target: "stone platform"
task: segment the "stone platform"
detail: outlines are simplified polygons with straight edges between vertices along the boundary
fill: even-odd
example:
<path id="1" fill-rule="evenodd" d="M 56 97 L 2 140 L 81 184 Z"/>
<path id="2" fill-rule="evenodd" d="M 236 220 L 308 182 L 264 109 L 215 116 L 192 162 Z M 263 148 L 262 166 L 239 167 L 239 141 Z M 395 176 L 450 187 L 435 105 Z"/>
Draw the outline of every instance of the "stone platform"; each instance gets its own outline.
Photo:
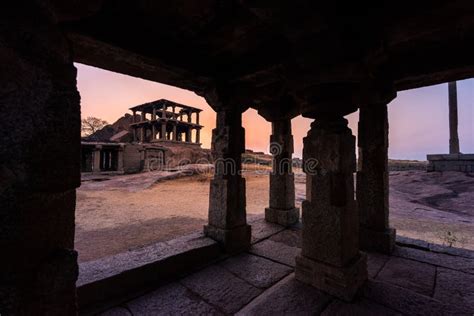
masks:
<path id="1" fill-rule="evenodd" d="M 474 172 L 474 154 L 431 154 L 427 156 L 428 164 L 427 171 L 453 171 L 470 172 Z"/>
<path id="2" fill-rule="evenodd" d="M 295 258 L 300 251 L 300 229 L 298 225 L 283 230 L 280 226 L 266 223 L 260 219 L 251 223 L 254 232 L 252 248 L 248 251 L 231 257 L 223 257 L 198 271 L 121 302 L 116 300 L 93 311 L 102 315 L 162 315 L 191 314 L 220 315 L 227 314 L 250 315 L 312 314 L 331 315 L 472 315 L 474 311 L 474 252 L 461 249 L 450 248 L 401 237 L 397 238 L 397 246 L 391 256 L 374 253 L 368 253 L 368 268 L 369 280 L 352 303 L 346 303 L 316 289 L 297 281 L 294 276 Z"/>

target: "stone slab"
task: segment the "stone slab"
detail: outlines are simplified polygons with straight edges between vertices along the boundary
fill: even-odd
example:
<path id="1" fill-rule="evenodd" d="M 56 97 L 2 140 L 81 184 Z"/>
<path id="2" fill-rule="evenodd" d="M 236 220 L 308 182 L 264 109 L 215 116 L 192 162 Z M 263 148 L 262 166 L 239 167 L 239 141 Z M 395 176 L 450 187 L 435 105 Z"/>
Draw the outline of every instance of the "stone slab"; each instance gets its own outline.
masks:
<path id="1" fill-rule="evenodd" d="M 443 268 L 438 268 L 436 285 L 434 293 L 434 298 L 446 303 L 448 303 L 463 307 L 467 310 L 470 310 L 474 315 L 474 275 L 472 275 Z"/>
<path id="2" fill-rule="evenodd" d="M 239 310 L 262 292 L 262 290 L 257 288 L 242 280 L 220 266 L 215 265 L 207 268 L 197 273 L 190 275 L 179 282 L 212 305 L 217 307 L 224 312 L 228 314 L 233 314 Z"/>
<path id="3" fill-rule="evenodd" d="M 273 241 L 268 239 L 253 245 L 250 249 L 250 253 L 258 255 L 293 267 L 295 266 L 295 257 L 299 254 L 301 250 L 295 247 L 291 247 L 283 243 Z"/>
<path id="4" fill-rule="evenodd" d="M 250 303 L 237 313 L 237 315 L 245 316 L 248 315 L 318 315 L 327 306 L 331 299 L 330 296 L 306 284 L 298 282 L 295 278 L 293 273 L 276 284 Z"/>
<path id="5" fill-rule="evenodd" d="M 128 308 L 132 311 L 133 315 L 189 315 L 193 314 L 204 315 L 222 315 L 222 313 L 204 301 L 198 296 L 193 293 L 183 286 L 177 283 L 173 283 L 160 288 L 155 291 L 131 301 L 127 303 Z"/>
<path id="6" fill-rule="evenodd" d="M 474 260 L 472 259 L 461 257 L 426 251 L 411 248 L 401 247 L 396 247 L 392 255 L 405 258 L 427 263 L 434 265 L 456 270 L 471 274 L 474 274 Z"/>
<path id="7" fill-rule="evenodd" d="M 474 251 L 466 249 L 445 246 L 437 244 L 431 244 L 430 243 L 429 248 L 431 252 L 436 252 L 450 255 L 455 256 L 463 257 L 471 259 L 474 259 Z"/>
<path id="8" fill-rule="evenodd" d="M 335 316 L 333 315 L 343 316 L 347 315 L 348 316 L 358 315 L 371 316 L 381 316 L 379 315 L 389 316 L 402 315 L 401 313 L 385 307 L 376 303 L 370 301 L 366 299 L 359 299 L 355 301 L 350 303 L 349 303 L 338 300 L 333 301 L 324 311 L 320 316 Z"/>
<path id="9" fill-rule="evenodd" d="M 413 291 L 427 296 L 431 296 L 433 291 L 435 281 L 436 271 L 435 266 L 411 260 L 395 257 L 391 257 L 377 276 L 377 280 L 394 284 Z"/>
<path id="10" fill-rule="evenodd" d="M 283 226 L 267 222 L 264 218 L 258 218 L 260 219 L 254 221 L 251 223 L 252 231 L 251 243 L 253 244 L 258 242 L 286 229 Z"/>
<path id="11" fill-rule="evenodd" d="M 148 285 L 152 285 L 160 281 L 175 277 L 184 272 L 210 262 L 221 254 L 219 246 L 214 240 L 204 237 L 200 232 L 164 242 L 158 243 L 123 253 L 80 264 L 79 269 L 79 278 L 77 282 L 77 291 L 79 306 L 82 308 L 92 304 L 131 292 L 139 290 Z"/>
<path id="12" fill-rule="evenodd" d="M 234 274 L 256 287 L 263 288 L 267 288 L 274 284 L 292 272 L 293 269 L 285 265 L 280 264 L 258 256 L 247 254 L 242 254 L 235 257 L 230 258 L 221 263 L 220 265 Z"/>
<path id="13" fill-rule="evenodd" d="M 389 259 L 390 257 L 386 255 L 378 253 L 367 253 L 367 266 L 368 274 L 369 278 L 375 278 Z"/>
<path id="14" fill-rule="evenodd" d="M 369 280 L 364 288 L 363 295 L 366 298 L 379 304 L 406 315 L 418 315 L 422 316 L 429 315 L 469 315 L 461 308 L 446 304 L 437 300 L 415 292 L 387 283 L 373 280 Z"/>
<path id="15" fill-rule="evenodd" d="M 283 243 L 291 247 L 294 247 L 301 248 L 301 230 L 287 229 L 270 237 L 269 239 L 273 241 Z"/>
<path id="16" fill-rule="evenodd" d="M 128 309 L 127 309 L 123 307 L 115 307 L 98 314 L 96 315 L 101 316 L 133 316 Z"/>
<path id="17" fill-rule="evenodd" d="M 427 242 L 423 240 L 415 239 L 398 235 L 396 235 L 396 244 L 402 246 L 407 247 L 420 249 L 424 250 L 428 250 L 430 244 Z"/>

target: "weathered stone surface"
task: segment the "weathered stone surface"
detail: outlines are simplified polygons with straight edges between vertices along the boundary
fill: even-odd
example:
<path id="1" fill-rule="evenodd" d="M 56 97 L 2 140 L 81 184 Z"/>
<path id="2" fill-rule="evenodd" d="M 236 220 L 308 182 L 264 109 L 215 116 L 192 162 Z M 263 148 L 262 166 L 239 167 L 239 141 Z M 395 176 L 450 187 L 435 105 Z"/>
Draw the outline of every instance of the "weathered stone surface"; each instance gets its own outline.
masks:
<path id="1" fill-rule="evenodd" d="M 228 259 L 220 264 L 223 267 L 244 280 L 253 285 L 260 288 L 265 288 L 269 287 L 293 271 L 294 270 L 286 266 L 257 256 L 246 254 L 242 254 L 238 256 Z"/>
<path id="2" fill-rule="evenodd" d="M 359 157 L 359 169 L 357 173 L 357 200 L 359 213 L 360 229 L 360 248 L 367 251 L 376 251 L 388 254 L 392 252 L 395 244 L 395 231 L 389 228 L 389 188 L 388 165 L 388 123 L 387 104 L 389 100 L 379 103 L 361 106 L 359 116 L 359 131 L 358 135 Z"/>
<path id="3" fill-rule="evenodd" d="M 437 244 L 429 244 L 429 250 L 433 252 L 435 252 L 452 255 L 455 256 L 463 257 L 471 259 L 474 259 L 474 251 L 466 249 L 445 246 Z"/>
<path id="4" fill-rule="evenodd" d="M 446 303 L 462 307 L 466 310 L 470 310 L 474 314 L 474 275 L 472 275 L 444 268 L 437 268 L 437 274 L 436 285 L 434 293 L 434 298 Z"/>
<path id="5" fill-rule="evenodd" d="M 371 278 L 375 278 L 382 269 L 390 257 L 386 255 L 378 253 L 367 253 L 367 262 L 368 276 Z"/>
<path id="6" fill-rule="evenodd" d="M 306 191 L 306 199 L 302 204 L 303 215 L 302 242 L 302 248 L 301 255 L 296 258 L 296 278 L 301 281 L 312 285 L 344 300 L 351 300 L 359 288 L 367 278 L 367 268 L 366 255 L 359 252 L 359 221 L 357 207 L 354 197 L 355 145 L 355 139 L 347 125 L 347 120 L 340 115 L 333 115 L 326 117 L 323 112 L 320 119 L 311 124 L 311 128 L 304 140 L 303 157 L 305 161 L 304 171 L 307 175 Z M 342 109 L 346 108 L 346 104 L 339 104 L 340 99 L 332 100 Z M 342 99 L 343 103 L 348 100 Z"/>
<path id="7" fill-rule="evenodd" d="M 251 222 L 252 232 L 252 244 L 256 243 L 273 235 L 279 232 L 285 231 L 285 228 L 283 226 L 267 222 L 263 217 L 259 219 Z"/>
<path id="8" fill-rule="evenodd" d="M 258 297 L 248 305 L 237 313 L 237 315 L 318 315 L 330 301 L 331 297 L 324 293 L 306 284 L 299 282 L 295 279 L 294 274 L 291 274 Z"/>
<path id="9" fill-rule="evenodd" d="M 221 254 L 220 249 L 217 243 L 211 239 L 204 237 L 200 232 L 164 242 L 161 242 L 141 248 L 81 264 L 77 291 L 79 306 L 88 305 L 95 302 L 136 290 L 147 284 L 152 284 L 157 281 L 167 279 L 185 271 L 207 263 Z"/>
<path id="10" fill-rule="evenodd" d="M 271 259 L 278 262 L 285 264 L 289 266 L 295 266 L 295 257 L 299 254 L 301 250 L 295 247 L 291 247 L 285 244 L 267 239 L 252 246 L 249 251 L 254 254 Z"/>
<path id="11" fill-rule="evenodd" d="M 177 283 L 173 283 L 162 287 L 153 292 L 131 301 L 126 304 L 134 315 L 215 315 L 222 315 L 222 313 L 207 303 L 198 296 L 193 293 L 185 287 Z"/>
<path id="12" fill-rule="evenodd" d="M 409 315 L 418 315 L 422 316 L 429 315 L 467 315 L 468 313 L 464 309 L 451 305 L 446 304 L 431 298 L 406 289 L 383 282 L 369 280 L 364 288 L 364 297 L 404 314 Z"/>
<path id="13" fill-rule="evenodd" d="M 430 246 L 430 244 L 424 240 L 416 239 L 411 238 L 398 235 L 396 235 L 396 243 L 401 246 L 403 246 L 425 250 L 429 250 Z"/>
<path id="14" fill-rule="evenodd" d="M 301 248 L 301 230 L 299 229 L 287 229 L 270 237 L 269 239 L 273 241 L 282 243 L 287 245 L 291 247 L 294 247 Z"/>
<path id="15" fill-rule="evenodd" d="M 379 316 L 383 315 L 385 316 L 402 315 L 402 314 L 393 310 L 365 299 L 361 299 L 351 303 L 349 303 L 338 300 L 333 301 L 323 312 L 320 316 L 334 316 L 332 315 L 345 316 L 361 315 L 368 316 Z"/>
<path id="16" fill-rule="evenodd" d="M 127 309 L 123 307 L 115 307 L 98 314 L 100 316 L 133 316 L 128 309 Z"/>
<path id="17" fill-rule="evenodd" d="M 216 306 L 226 313 L 235 313 L 254 298 L 260 294 L 261 290 L 238 278 L 223 268 L 218 266 L 211 266 L 201 271 L 191 275 L 179 281 L 185 286 L 192 291 L 214 306 Z"/>
<path id="18" fill-rule="evenodd" d="M 377 280 L 388 282 L 427 296 L 432 296 L 435 280 L 436 268 L 431 265 L 401 258 L 392 257 L 385 265 L 378 275 Z"/>
<path id="19" fill-rule="evenodd" d="M 353 262 L 342 267 L 338 267 L 308 258 L 304 256 L 296 256 L 296 268 L 295 275 L 298 280 L 311 285 L 323 291 L 346 301 L 351 301 L 357 293 L 362 284 L 368 279 L 367 270 L 366 253 L 361 253 L 359 257 Z"/>
<path id="20" fill-rule="evenodd" d="M 214 178 L 210 181 L 209 208 L 209 222 L 204 228 L 205 235 L 219 242 L 227 252 L 237 252 L 247 249 L 251 242 L 251 227 L 246 223 L 245 180 L 241 175 L 241 154 L 245 152 L 245 131 L 242 125 L 242 110 L 223 105 L 221 101 L 227 97 L 216 92 L 212 97 L 208 97 L 208 102 L 217 111 L 216 120 L 216 127 L 212 132 L 212 150 L 215 166 Z"/>
<path id="21" fill-rule="evenodd" d="M 396 247 L 393 253 L 393 255 L 414 260 L 427 263 L 434 265 L 452 269 L 461 271 L 470 274 L 474 274 L 474 260 L 472 259 L 437 253 L 410 248 L 402 247 Z"/>
<path id="22" fill-rule="evenodd" d="M 48 5 L 41 1 L 31 2 L 18 1 L 0 4 L 0 168 L 0 248 L 3 254 L 0 265 L 0 315 L 74 315 L 77 311 L 75 300 L 75 281 L 77 277 L 77 254 L 74 250 L 74 226 L 75 188 L 80 185 L 79 159 L 80 155 L 80 98 L 76 85 L 76 70 L 73 64 L 72 50 L 66 36 L 58 27 Z"/>

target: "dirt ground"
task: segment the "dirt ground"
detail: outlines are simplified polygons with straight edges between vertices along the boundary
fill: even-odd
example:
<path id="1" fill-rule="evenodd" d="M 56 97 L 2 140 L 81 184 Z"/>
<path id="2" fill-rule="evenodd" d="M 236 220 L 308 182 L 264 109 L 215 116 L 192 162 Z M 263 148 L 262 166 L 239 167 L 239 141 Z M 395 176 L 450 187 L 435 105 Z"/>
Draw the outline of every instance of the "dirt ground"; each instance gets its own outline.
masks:
<path id="1" fill-rule="evenodd" d="M 123 176 L 98 183 L 94 181 L 85 182 L 77 191 L 76 222 L 76 248 L 79 253 L 79 261 L 83 262 L 114 254 L 158 241 L 164 241 L 202 229 L 207 220 L 209 181 L 211 177 L 208 173 L 154 183 L 152 174 L 144 174 L 151 185 L 137 190 L 134 181 L 140 181 L 140 176 Z M 457 173 L 427 173 L 423 171 L 400 171 L 390 173 L 391 190 L 390 195 L 391 210 L 390 215 L 391 226 L 397 229 L 398 234 L 409 237 L 466 248 L 474 249 L 474 176 Z M 269 176 L 260 170 L 244 172 L 247 185 L 247 212 L 250 216 L 263 213 L 268 204 Z M 304 198 L 305 176 L 301 173 L 297 173 L 295 178 L 297 207 Z M 120 186 L 111 184 L 121 182 Z"/>

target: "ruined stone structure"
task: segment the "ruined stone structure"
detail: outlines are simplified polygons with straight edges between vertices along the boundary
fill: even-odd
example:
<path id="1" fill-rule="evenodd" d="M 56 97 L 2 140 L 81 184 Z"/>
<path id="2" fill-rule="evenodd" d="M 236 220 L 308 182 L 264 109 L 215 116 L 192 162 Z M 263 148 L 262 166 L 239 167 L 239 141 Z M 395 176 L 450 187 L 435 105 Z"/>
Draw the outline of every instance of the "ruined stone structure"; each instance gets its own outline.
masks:
<path id="1" fill-rule="evenodd" d="M 136 106 L 131 108 L 133 115 L 127 114 L 116 121 L 93 134 L 82 139 L 81 146 L 81 172 L 104 173 L 110 174 L 123 173 L 133 173 L 142 171 L 161 170 L 166 167 L 174 167 L 185 164 L 201 162 L 211 162 L 212 160 L 206 149 L 201 149 L 200 132 L 203 126 L 199 124 L 199 113 L 203 110 L 164 99 L 159 100 Z M 196 118 L 193 123 L 193 114 Z"/>
<path id="2" fill-rule="evenodd" d="M 431 154 L 427 155 L 428 165 L 428 171 L 451 171 L 474 172 L 474 154 L 465 154 L 461 153 L 460 149 L 458 133 L 458 117 L 457 86 L 456 82 L 448 82 L 449 124 L 449 154 Z"/>
<path id="3" fill-rule="evenodd" d="M 397 91 L 467 78 L 474 75 L 474 5 L 472 1 L 393 1 L 374 6 L 366 6 L 360 2 L 340 3 L 311 1 L 278 3 L 255 1 L 75 1 L 4 1 L 0 6 L 0 80 L 1 134 L 0 247 L 7 256 L 1 260 L 0 314 L 27 314 L 72 315 L 77 312 L 75 283 L 78 275 L 77 255 L 74 249 L 75 190 L 80 184 L 80 100 L 73 61 L 190 90 L 204 97 L 217 114 L 217 125 L 213 133 L 213 153 L 217 158 L 215 175 L 210 188 L 209 221 L 204 234 L 218 241 L 224 251 L 234 252 L 250 248 L 252 226 L 246 221 L 245 182 L 240 173 L 245 131 L 241 122 L 242 113 L 250 106 L 274 124 L 273 137 L 285 149 L 274 160 L 291 156 L 291 134 L 287 120 L 299 115 L 315 119 L 304 141 L 304 167 L 307 174 L 307 197 L 302 206 L 302 251 L 297 257 L 296 279 L 349 301 L 367 278 L 366 255 L 360 250 L 377 248 L 388 253 L 393 246 L 393 232 L 388 223 L 386 161 L 387 143 L 386 104 Z M 271 196 L 267 219 L 287 225 L 298 217 L 291 201 L 293 192 L 290 168 L 271 180 Z M 343 117 L 361 108 L 359 146 L 363 154 L 357 187 L 357 202 L 354 198 L 355 140 Z M 169 111 L 157 109 L 165 139 L 171 128 Z M 173 264 L 166 278 L 186 265 Z M 160 134 L 160 124 L 147 125 Z M 280 192 L 282 200 L 274 200 L 276 192 Z M 141 134 L 145 126 L 137 122 Z"/>
<path id="4" fill-rule="evenodd" d="M 133 131 L 133 139 L 141 143 L 150 142 L 165 141 L 194 143 L 200 146 L 200 131 L 203 126 L 199 124 L 199 113 L 203 110 L 163 99 L 130 108 L 133 114 L 133 122 L 130 127 Z M 193 130 L 195 130 L 195 136 L 193 140 Z M 193 123 L 193 115 L 195 115 L 195 120 Z"/>

